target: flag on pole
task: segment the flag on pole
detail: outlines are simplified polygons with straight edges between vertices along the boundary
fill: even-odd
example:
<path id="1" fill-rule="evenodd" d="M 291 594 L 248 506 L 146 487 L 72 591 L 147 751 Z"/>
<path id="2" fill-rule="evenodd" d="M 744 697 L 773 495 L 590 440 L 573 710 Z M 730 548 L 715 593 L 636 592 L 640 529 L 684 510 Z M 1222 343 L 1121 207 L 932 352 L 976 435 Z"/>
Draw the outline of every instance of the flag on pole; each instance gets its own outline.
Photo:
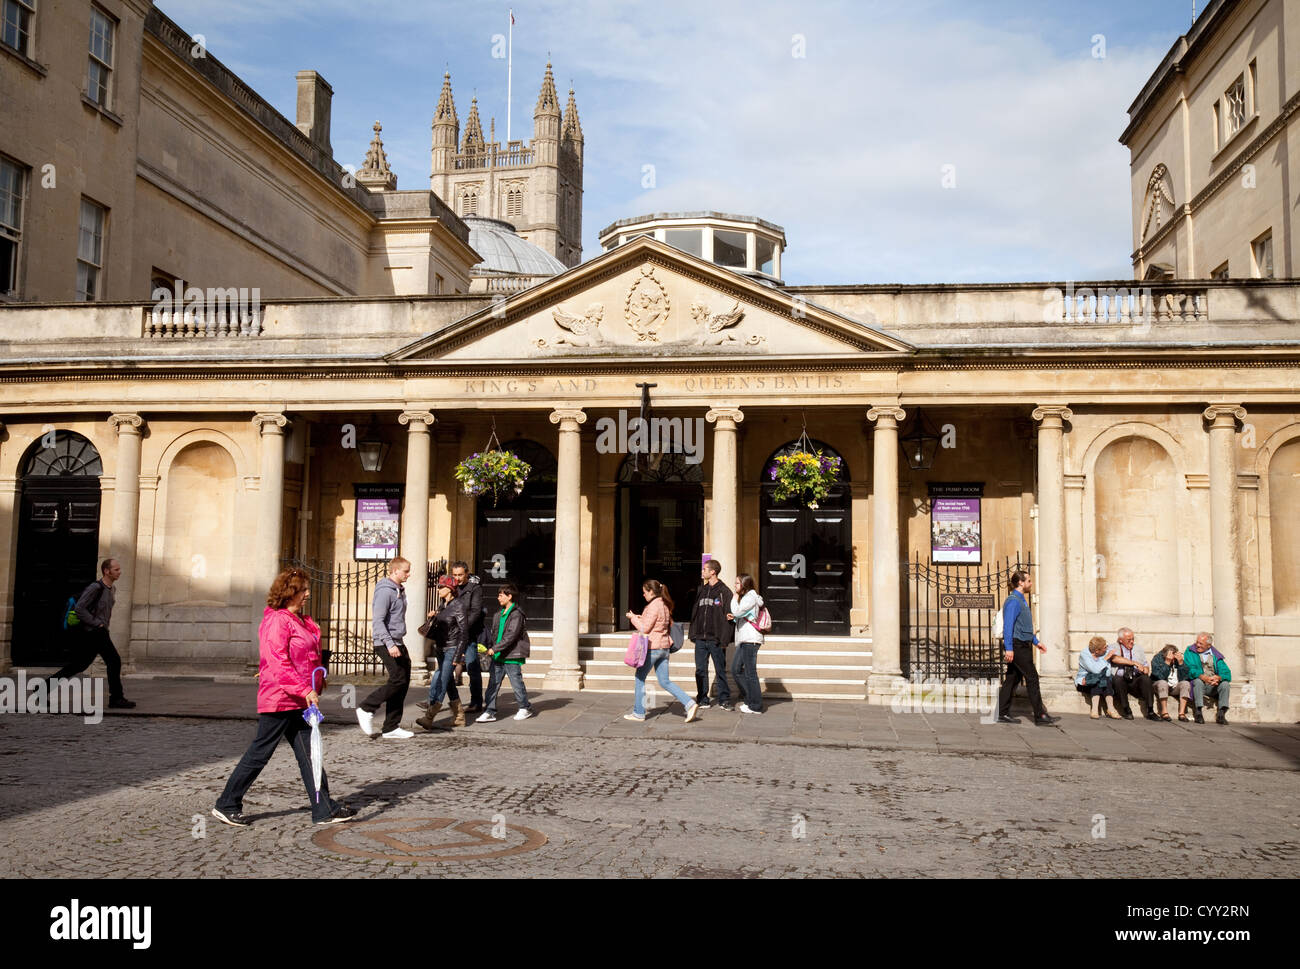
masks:
<path id="1" fill-rule="evenodd" d="M 513 26 L 515 23 L 515 18 L 513 17 L 513 13 L 511 9 L 510 14 L 510 24 Z"/>

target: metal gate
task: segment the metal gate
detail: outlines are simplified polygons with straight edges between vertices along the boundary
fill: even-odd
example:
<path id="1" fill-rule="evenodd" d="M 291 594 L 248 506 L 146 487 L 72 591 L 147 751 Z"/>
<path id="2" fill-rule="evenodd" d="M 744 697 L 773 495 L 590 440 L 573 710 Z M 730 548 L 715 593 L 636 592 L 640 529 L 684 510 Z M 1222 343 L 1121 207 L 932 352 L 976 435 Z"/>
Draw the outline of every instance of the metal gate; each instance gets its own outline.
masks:
<path id="1" fill-rule="evenodd" d="M 1032 571 L 1032 562 L 1007 558 L 999 569 L 996 561 L 983 566 L 922 563 L 919 555 L 907 565 L 902 590 L 901 664 L 903 675 L 928 680 L 951 679 L 1000 679 L 1006 670 L 1002 644 L 994 641 L 992 626 L 995 611 L 1000 608 L 1008 592 L 1009 577 L 1015 570 Z"/>
<path id="2" fill-rule="evenodd" d="M 350 562 L 321 565 L 299 560 L 284 560 L 281 567 L 296 567 L 306 572 L 311 583 L 311 594 L 306 611 L 317 623 L 322 633 L 321 648 L 326 651 L 327 665 L 332 676 L 385 676 L 383 663 L 373 650 L 372 607 L 375 586 L 387 573 L 387 562 Z M 426 582 L 428 603 L 432 604 L 437 578 L 447 572 L 446 559 L 427 562 Z M 408 630 L 418 628 L 425 619 L 407 614 Z"/>

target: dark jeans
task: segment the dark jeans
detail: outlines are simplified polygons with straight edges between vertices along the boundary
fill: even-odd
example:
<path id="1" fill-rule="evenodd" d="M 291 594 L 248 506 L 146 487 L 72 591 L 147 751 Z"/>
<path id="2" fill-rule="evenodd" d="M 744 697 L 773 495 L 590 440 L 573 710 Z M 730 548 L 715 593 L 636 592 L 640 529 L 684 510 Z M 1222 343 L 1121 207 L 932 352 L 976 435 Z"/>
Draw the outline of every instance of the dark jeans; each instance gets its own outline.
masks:
<path id="1" fill-rule="evenodd" d="M 697 686 L 696 701 L 705 702 L 709 696 L 709 663 L 712 658 L 715 673 L 715 684 L 717 688 L 717 699 L 719 703 L 730 703 L 730 689 L 726 673 L 725 648 L 717 640 L 703 639 L 695 641 L 695 660 L 696 668 L 695 677 Z"/>
<path id="2" fill-rule="evenodd" d="M 477 651 L 477 645 L 472 641 L 465 652 L 465 672 L 468 678 L 468 683 L 470 694 L 470 707 L 478 707 L 483 705 L 482 671 L 480 665 L 480 655 Z"/>
<path id="3" fill-rule="evenodd" d="M 1089 698 L 1093 696 L 1098 696 L 1102 698 L 1102 706 L 1105 707 L 1105 698 L 1114 695 L 1112 678 L 1108 678 L 1092 686 L 1084 684 L 1076 684 L 1076 688 L 1085 698 Z"/>
<path id="4" fill-rule="evenodd" d="M 400 657 L 392 657 L 385 646 L 375 646 L 375 652 L 383 662 L 388 675 L 388 681 L 376 689 L 362 703 L 359 708 L 373 715 L 381 705 L 387 703 L 387 712 L 381 731 L 387 733 L 397 728 L 400 724 L 405 696 L 409 687 L 411 667 L 411 660 L 404 645 L 399 645 Z"/>
<path id="5" fill-rule="evenodd" d="M 1152 709 L 1154 688 L 1149 676 L 1139 673 L 1130 681 L 1126 681 L 1120 670 L 1128 667 L 1113 669 L 1111 678 L 1117 711 L 1123 714 L 1132 714 L 1128 698 L 1130 693 L 1138 695 L 1141 712 L 1145 717 Z"/>
<path id="6" fill-rule="evenodd" d="M 120 674 L 121 659 L 112 642 L 107 627 L 91 628 L 83 626 L 71 627 L 68 632 L 72 638 L 73 656 L 64 667 L 54 674 L 53 679 L 68 678 L 79 675 L 89 667 L 97 656 L 102 657 L 106 667 L 110 699 L 123 698 L 123 687 Z"/>
<path id="7" fill-rule="evenodd" d="M 1008 665 L 1005 681 L 1001 691 L 999 709 L 1000 716 L 1010 716 L 1012 698 L 1015 690 L 1022 680 L 1025 682 L 1029 699 L 1035 719 L 1046 716 L 1046 711 L 1041 698 L 1038 674 L 1033 663 L 1033 642 L 1014 640 L 1013 659 Z"/>
<path id="8" fill-rule="evenodd" d="M 485 699 L 485 712 L 496 714 L 498 694 L 503 680 L 508 676 L 519 709 L 531 709 L 524 682 L 521 665 L 494 662 L 491 671 Z"/>
<path id="9" fill-rule="evenodd" d="M 331 816 L 340 806 L 329 797 L 326 772 L 322 769 L 319 799 L 316 794 L 310 756 L 310 727 L 303 718 L 303 710 L 259 714 L 255 738 L 236 766 L 216 804 L 217 809 L 228 815 L 243 810 L 243 797 L 269 761 L 281 739 L 287 738 L 298 762 L 311 807 L 313 821 L 320 821 Z"/>
<path id="10" fill-rule="evenodd" d="M 733 658 L 732 671 L 746 706 L 756 712 L 761 712 L 763 707 L 760 684 L 756 668 L 758 654 L 761 644 L 757 643 L 737 642 Z"/>
<path id="11" fill-rule="evenodd" d="M 431 679 L 428 697 L 429 704 L 441 704 L 445 697 L 454 702 L 459 703 L 459 695 L 454 681 L 453 670 L 453 662 L 456 651 L 455 646 L 442 649 L 437 671 Z"/>

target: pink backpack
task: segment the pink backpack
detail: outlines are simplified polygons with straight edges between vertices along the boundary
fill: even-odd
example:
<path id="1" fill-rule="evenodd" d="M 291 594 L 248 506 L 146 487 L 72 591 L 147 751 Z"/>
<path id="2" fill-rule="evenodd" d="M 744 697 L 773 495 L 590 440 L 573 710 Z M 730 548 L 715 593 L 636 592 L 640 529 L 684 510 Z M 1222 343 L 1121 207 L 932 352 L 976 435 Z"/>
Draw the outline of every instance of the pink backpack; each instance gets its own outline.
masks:
<path id="1" fill-rule="evenodd" d="M 760 607 L 755 619 L 748 620 L 750 623 L 758 632 L 765 633 L 771 630 L 772 626 L 772 621 L 769 613 L 765 605 Z"/>

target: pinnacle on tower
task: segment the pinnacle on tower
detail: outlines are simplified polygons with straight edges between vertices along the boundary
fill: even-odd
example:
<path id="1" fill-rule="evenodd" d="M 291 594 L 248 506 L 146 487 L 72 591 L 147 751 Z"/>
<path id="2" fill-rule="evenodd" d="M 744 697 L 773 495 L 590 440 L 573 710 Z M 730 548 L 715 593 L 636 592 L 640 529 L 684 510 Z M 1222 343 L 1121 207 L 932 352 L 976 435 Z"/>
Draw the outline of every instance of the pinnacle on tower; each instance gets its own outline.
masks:
<path id="1" fill-rule="evenodd" d="M 450 123 L 459 127 L 450 80 L 449 71 L 444 73 L 444 77 L 439 99 L 434 116 L 434 124 L 445 123 Z"/>
<path id="2" fill-rule="evenodd" d="M 545 115 L 550 115 L 558 118 L 561 114 L 555 87 L 551 64 L 548 60 L 534 115 L 535 118 Z"/>
<path id="3" fill-rule="evenodd" d="M 476 96 L 471 103 L 471 108 L 467 120 L 465 134 L 461 144 L 460 150 L 462 154 L 481 153 L 486 149 L 477 106 Z"/>
<path id="4" fill-rule="evenodd" d="M 362 168 L 356 173 L 356 180 L 372 191 L 395 190 L 397 181 L 396 176 L 389 166 L 380 136 L 382 128 L 380 121 L 375 121 L 373 127 L 373 138 L 368 150 Z"/>
<path id="5" fill-rule="evenodd" d="M 584 141 L 576 103 L 574 90 L 570 88 L 568 94 L 568 98 L 563 117 L 562 131 L 565 138 L 580 143 Z"/>

